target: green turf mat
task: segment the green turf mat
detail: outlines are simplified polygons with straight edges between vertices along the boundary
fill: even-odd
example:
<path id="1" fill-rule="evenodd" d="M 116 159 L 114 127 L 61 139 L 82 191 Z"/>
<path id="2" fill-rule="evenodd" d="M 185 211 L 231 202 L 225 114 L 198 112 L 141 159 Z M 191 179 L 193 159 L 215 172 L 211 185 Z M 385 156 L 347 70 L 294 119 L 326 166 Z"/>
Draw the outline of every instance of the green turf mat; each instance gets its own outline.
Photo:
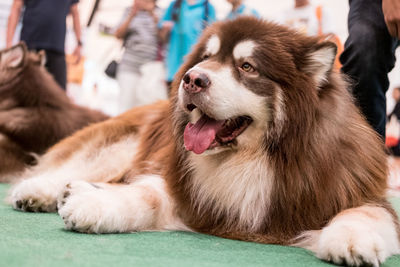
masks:
<path id="1" fill-rule="evenodd" d="M 0 266 L 8 267 L 19 266 L 57 266 L 175 266 L 272 266 L 276 267 L 287 266 L 302 266 L 306 267 L 319 266 L 333 266 L 316 258 L 309 252 L 302 249 L 235 241 L 199 234 L 175 232 L 152 232 L 125 234 L 92 235 L 75 233 L 63 230 L 63 222 L 59 216 L 55 214 L 24 213 L 15 211 L 9 206 L 1 202 L 0 207 Z M 389 258 L 383 266 L 400 266 L 400 256 Z M 3 199 L 9 186 L 0 184 L 0 198 Z M 400 199 L 395 199 L 397 210 L 400 211 Z"/>

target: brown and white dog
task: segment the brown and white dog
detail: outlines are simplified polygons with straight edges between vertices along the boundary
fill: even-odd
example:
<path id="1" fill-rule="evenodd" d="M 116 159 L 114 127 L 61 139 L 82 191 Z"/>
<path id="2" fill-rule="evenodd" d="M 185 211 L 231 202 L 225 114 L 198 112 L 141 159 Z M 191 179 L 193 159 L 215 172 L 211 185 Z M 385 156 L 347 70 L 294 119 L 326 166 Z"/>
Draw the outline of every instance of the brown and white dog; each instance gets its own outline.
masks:
<path id="1" fill-rule="evenodd" d="M 84 129 L 59 143 L 40 159 L 39 165 L 25 174 L 26 179 L 10 190 L 9 201 L 16 210 L 58 212 L 69 230 L 91 233 L 126 232 L 148 230 L 183 230 L 200 232 L 228 238 L 265 243 L 299 246 L 312 250 L 319 258 L 339 264 L 359 265 L 368 264 L 377 266 L 388 257 L 399 252 L 399 223 L 395 213 L 385 198 L 387 167 L 382 143 L 360 114 L 347 90 L 347 85 L 340 74 L 332 70 L 336 49 L 332 43 L 305 36 L 283 27 L 252 18 L 241 18 L 234 21 L 217 23 L 207 29 L 177 75 L 171 100 L 132 110 L 120 116 Z"/>
<path id="2" fill-rule="evenodd" d="M 21 43 L 13 47 L 0 51 L 0 182 L 9 182 L 16 173 L 23 171 L 26 166 L 34 163 L 35 158 L 31 153 L 43 154 L 48 148 L 67 136 L 91 123 L 102 121 L 109 117 L 100 112 L 74 105 L 43 66 L 45 60 L 43 52 L 36 53 L 29 52 L 24 44 Z"/>

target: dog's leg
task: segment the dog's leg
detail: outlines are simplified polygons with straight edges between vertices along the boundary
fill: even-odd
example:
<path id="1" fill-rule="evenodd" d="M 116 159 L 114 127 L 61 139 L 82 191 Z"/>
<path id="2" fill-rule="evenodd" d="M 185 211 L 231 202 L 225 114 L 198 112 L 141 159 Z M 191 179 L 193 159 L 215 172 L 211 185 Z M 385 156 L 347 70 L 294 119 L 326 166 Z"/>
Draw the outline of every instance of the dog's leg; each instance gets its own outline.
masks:
<path id="1" fill-rule="evenodd" d="M 54 149 L 39 160 L 39 165 L 35 167 L 32 171 L 28 171 L 25 175 L 28 179 L 25 179 L 11 189 L 7 201 L 16 209 L 25 211 L 42 212 L 55 212 L 57 208 L 57 198 L 60 193 L 69 182 L 77 180 L 81 180 L 93 182 L 107 182 L 122 177 L 129 169 L 133 168 L 132 164 L 136 151 L 136 142 L 134 136 L 128 136 L 119 141 L 108 145 L 99 145 L 97 142 L 87 143 L 82 148 L 78 149 L 67 159 L 57 159 L 58 151 Z"/>
<path id="2" fill-rule="evenodd" d="M 334 217 L 332 221 L 325 227 L 322 230 L 305 232 L 298 238 L 299 242 L 293 245 L 309 249 L 316 253 L 318 258 L 338 264 L 344 264 L 354 266 L 370 265 L 371 266 L 378 266 L 386 260 L 389 256 L 400 253 L 400 249 L 397 219 L 384 207 L 368 205 L 345 210 Z"/>
<path id="3" fill-rule="evenodd" d="M 166 189 L 166 185 L 164 179 L 156 175 L 147 175 L 139 177 L 134 183 L 126 185 L 120 184 L 105 184 L 103 183 L 93 184 L 81 181 L 76 181 L 68 184 L 58 198 L 58 213 L 63 219 L 67 229 L 88 233 L 110 233 L 140 231 L 157 230 L 188 230 L 176 216 L 173 202 Z"/>

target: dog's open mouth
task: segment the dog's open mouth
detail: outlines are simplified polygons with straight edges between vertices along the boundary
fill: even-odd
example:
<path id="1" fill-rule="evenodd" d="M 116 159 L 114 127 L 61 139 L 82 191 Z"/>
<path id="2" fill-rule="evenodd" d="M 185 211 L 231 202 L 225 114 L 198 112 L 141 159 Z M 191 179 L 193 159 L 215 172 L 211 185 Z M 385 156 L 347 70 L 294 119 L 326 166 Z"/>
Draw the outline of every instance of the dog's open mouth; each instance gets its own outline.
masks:
<path id="1" fill-rule="evenodd" d="M 189 122 L 187 125 L 184 132 L 184 141 L 185 147 L 188 151 L 192 151 L 197 154 L 201 154 L 210 149 L 220 146 L 227 146 L 234 142 L 236 138 L 246 130 L 253 120 L 248 116 L 241 116 L 224 120 L 216 120 L 203 113 L 199 120 L 194 124 Z M 196 108 L 193 104 L 190 104 L 189 110 L 191 111 Z"/>

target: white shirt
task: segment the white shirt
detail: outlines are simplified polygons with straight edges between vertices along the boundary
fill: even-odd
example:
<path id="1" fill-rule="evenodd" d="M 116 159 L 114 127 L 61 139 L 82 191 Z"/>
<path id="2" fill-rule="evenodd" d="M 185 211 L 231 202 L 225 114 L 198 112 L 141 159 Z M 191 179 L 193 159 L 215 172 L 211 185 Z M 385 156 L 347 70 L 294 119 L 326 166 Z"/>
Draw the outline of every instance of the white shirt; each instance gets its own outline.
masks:
<path id="1" fill-rule="evenodd" d="M 284 11 L 278 19 L 278 23 L 284 24 L 288 26 L 296 29 L 305 34 L 310 35 L 318 35 L 319 27 L 319 22 L 317 16 L 317 5 L 312 4 L 299 8 L 292 8 Z M 321 19 L 322 27 L 322 32 L 325 34 L 331 33 L 335 33 L 335 28 L 332 22 L 331 15 L 327 10 L 322 7 L 322 21 Z"/>

